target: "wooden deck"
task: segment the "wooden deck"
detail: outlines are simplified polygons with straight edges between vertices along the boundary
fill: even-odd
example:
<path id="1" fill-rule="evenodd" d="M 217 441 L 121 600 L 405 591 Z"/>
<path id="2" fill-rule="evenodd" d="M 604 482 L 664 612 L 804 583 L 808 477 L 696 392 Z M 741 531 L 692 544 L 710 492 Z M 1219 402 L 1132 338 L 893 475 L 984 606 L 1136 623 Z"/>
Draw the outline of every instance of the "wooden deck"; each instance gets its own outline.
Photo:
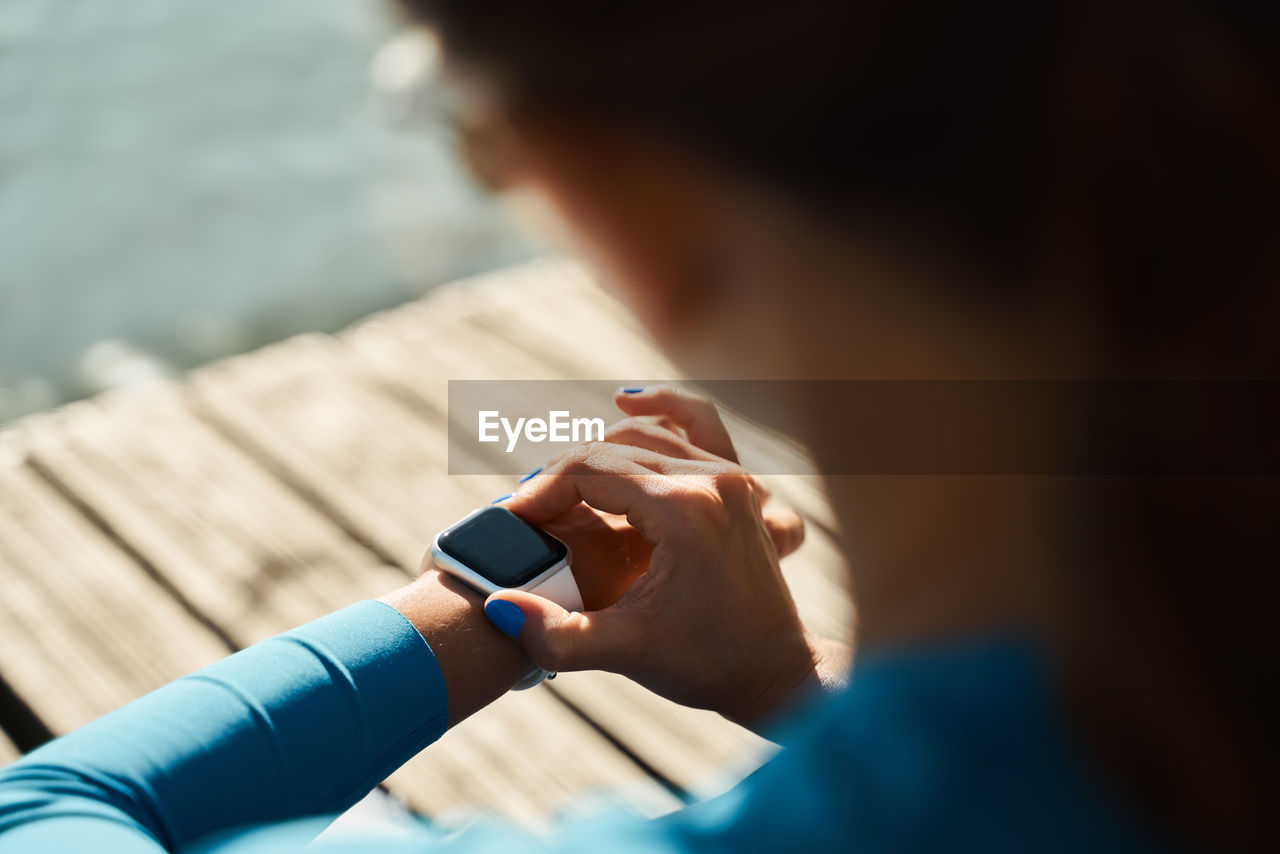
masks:
<path id="1" fill-rule="evenodd" d="M 573 264 L 543 261 L 436 289 L 417 302 L 371 317 L 337 336 L 307 335 L 207 366 L 181 382 L 130 388 L 19 421 L 0 433 L 0 763 L 233 650 L 403 582 L 414 573 L 424 545 L 437 529 L 511 488 L 512 479 L 494 475 L 450 476 L 446 465 L 447 379 L 660 379 L 675 376 L 620 307 Z M 653 816 L 726 788 L 769 756 L 771 745 L 710 713 L 678 707 L 615 675 L 576 672 L 528 692 L 512 693 L 459 726 L 390 778 L 386 786 L 428 816 L 479 810 L 537 830 L 558 814 L 604 797 Z M 803 613 L 820 632 L 846 635 L 851 617 L 827 507 L 813 476 L 769 478 L 778 499 L 799 509 L 809 520 L 807 545 L 784 565 Z M 732 426 L 746 462 L 795 450 L 736 418 Z"/>

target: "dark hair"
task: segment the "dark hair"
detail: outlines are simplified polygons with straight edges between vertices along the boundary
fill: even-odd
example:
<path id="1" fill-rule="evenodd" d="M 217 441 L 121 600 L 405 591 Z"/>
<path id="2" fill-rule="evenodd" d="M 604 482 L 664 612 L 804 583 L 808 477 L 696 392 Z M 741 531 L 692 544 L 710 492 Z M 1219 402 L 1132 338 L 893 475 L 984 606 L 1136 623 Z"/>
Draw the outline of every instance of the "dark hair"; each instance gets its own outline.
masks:
<path id="1" fill-rule="evenodd" d="M 1044 295 L 1084 308 L 1097 325 L 1099 373 L 1106 377 L 1270 378 L 1276 366 L 1280 293 L 1280 147 L 1275 4 L 1064 0 L 1053 2 L 884 0 L 879 2 L 708 0 L 402 0 L 405 6 L 440 33 L 449 61 L 483 75 L 510 109 L 585 114 L 642 128 L 752 181 L 769 185 L 826 217 L 866 229 L 956 272 L 956 297 L 1008 302 Z M 1239 810 L 1273 805 L 1280 759 L 1276 624 L 1276 480 L 1271 478 L 1183 478 L 1112 483 L 1081 505 L 1093 549 L 1078 584 L 1090 608 L 1131 626 L 1163 654 L 1190 649 L 1183 673 L 1169 700 L 1200 690 L 1213 730 L 1237 733 L 1239 744 L 1180 744 L 1150 725 L 1113 708 L 1124 688 L 1093 677 L 1100 703 L 1079 703 L 1100 742 L 1132 748 L 1116 765 L 1171 813 L 1231 824 Z M 1206 786 L 1183 778 L 1215 770 L 1240 775 L 1235 806 L 1196 804 Z M 1092 639 L 1099 645 L 1133 639 L 1099 631 Z M 1105 648 L 1084 661 L 1107 661 Z"/>

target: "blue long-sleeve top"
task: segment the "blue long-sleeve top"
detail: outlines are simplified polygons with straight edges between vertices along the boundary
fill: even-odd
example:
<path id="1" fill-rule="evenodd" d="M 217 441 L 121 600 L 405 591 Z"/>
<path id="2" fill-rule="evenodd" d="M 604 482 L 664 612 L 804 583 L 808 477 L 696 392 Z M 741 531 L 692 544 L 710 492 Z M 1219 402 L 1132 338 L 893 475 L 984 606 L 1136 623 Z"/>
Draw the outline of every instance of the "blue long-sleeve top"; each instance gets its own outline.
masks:
<path id="1" fill-rule="evenodd" d="M 322 850 L 378 852 L 565 850 L 625 852 L 814 851 L 1133 851 L 1153 848 L 1152 839 L 1093 776 L 1058 719 L 1043 666 L 1029 645 L 1004 638 L 952 648 L 863 654 L 846 693 L 810 708 L 774 733 L 785 749 L 728 794 L 654 821 L 615 812 L 569 824 L 550 841 L 489 825 L 442 838 L 425 822 L 413 822 L 400 837 L 362 840 L 343 837 Z M 236 854 L 301 850 L 333 814 L 347 808 L 447 728 L 445 683 L 431 649 L 409 622 L 389 606 L 368 600 L 257 645 L 176 681 L 32 753 L 0 772 L 0 853 L 82 851 L 115 854 L 186 850 Z"/>

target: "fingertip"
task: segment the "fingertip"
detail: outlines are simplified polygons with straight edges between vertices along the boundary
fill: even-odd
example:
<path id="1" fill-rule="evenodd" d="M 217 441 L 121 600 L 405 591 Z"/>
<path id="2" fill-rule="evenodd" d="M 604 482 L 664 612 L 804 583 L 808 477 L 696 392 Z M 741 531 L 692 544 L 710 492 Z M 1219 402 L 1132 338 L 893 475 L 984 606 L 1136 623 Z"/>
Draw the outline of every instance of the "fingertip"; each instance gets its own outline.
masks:
<path id="1" fill-rule="evenodd" d="M 613 397 L 616 406 L 625 413 L 631 414 L 631 410 L 636 404 L 645 399 L 646 388 L 641 386 L 621 386 L 615 389 Z"/>
<path id="2" fill-rule="evenodd" d="M 537 490 L 531 485 L 522 485 L 514 492 L 500 499 L 501 506 L 528 522 L 536 524 L 543 520 L 535 518 L 536 514 L 531 512 L 534 508 L 530 503 L 530 499 Z"/>
<path id="3" fill-rule="evenodd" d="M 519 605 L 507 599 L 499 598 L 498 594 L 494 594 L 486 601 L 483 609 L 486 617 L 493 625 L 509 637 L 518 640 L 526 620 L 526 615 Z"/>
<path id="4" fill-rule="evenodd" d="M 784 557 L 797 551 L 804 542 L 806 533 L 806 527 L 804 519 L 799 513 L 789 509 L 779 509 L 767 513 L 765 520 L 767 528 L 780 557 Z"/>

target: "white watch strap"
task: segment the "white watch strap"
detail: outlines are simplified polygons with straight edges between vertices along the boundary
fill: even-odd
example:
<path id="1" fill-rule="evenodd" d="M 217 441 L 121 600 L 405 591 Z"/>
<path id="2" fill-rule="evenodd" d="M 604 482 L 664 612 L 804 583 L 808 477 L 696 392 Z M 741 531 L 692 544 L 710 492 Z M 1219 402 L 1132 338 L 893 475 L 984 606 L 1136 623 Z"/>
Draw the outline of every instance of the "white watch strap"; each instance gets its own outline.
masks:
<path id="1" fill-rule="evenodd" d="M 529 673 L 514 685 L 512 686 L 512 690 L 526 690 L 536 686 L 547 678 L 555 675 L 550 672 L 535 666 Z"/>
<path id="2" fill-rule="evenodd" d="M 528 589 L 529 592 L 554 602 L 569 611 L 581 611 L 583 607 L 581 596 L 571 569 L 567 564 L 561 570 L 534 587 Z"/>
<path id="3" fill-rule="evenodd" d="M 581 596 L 571 569 L 567 564 L 558 572 L 527 591 L 547 599 L 571 611 L 580 611 L 583 607 Z M 513 690 L 525 690 L 540 684 L 544 679 L 554 677 L 555 674 L 536 667 L 513 687 Z"/>

